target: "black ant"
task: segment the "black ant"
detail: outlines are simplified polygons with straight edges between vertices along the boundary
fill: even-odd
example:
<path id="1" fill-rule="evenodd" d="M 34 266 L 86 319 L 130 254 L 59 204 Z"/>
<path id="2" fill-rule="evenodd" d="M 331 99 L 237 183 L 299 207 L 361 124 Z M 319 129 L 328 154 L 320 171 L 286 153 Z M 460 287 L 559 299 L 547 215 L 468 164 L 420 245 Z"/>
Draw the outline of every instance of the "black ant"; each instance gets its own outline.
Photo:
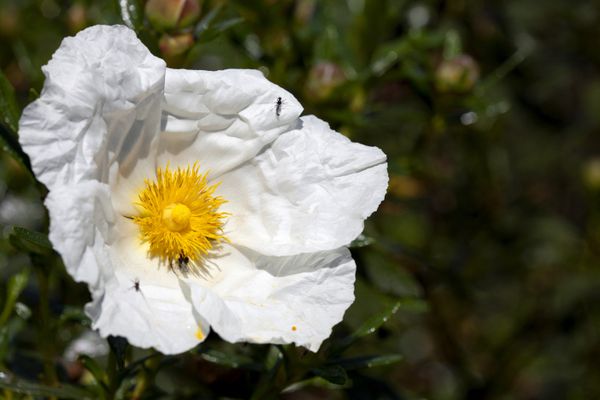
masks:
<path id="1" fill-rule="evenodd" d="M 278 97 L 276 102 L 276 106 L 275 110 L 276 112 L 276 116 L 278 117 L 280 116 L 283 103 L 283 101 L 281 97 Z"/>
<path id="2" fill-rule="evenodd" d="M 140 280 L 137 278 L 133 281 L 134 285 L 129 289 L 135 289 L 136 292 L 140 292 L 141 291 L 140 286 Z"/>

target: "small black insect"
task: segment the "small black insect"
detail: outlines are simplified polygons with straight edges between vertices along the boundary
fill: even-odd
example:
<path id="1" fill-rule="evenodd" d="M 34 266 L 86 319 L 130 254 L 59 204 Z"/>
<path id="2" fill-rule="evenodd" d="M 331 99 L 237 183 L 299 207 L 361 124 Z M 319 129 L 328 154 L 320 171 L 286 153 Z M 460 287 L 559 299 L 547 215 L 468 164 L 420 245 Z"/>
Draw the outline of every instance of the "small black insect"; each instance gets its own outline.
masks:
<path id="1" fill-rule="evenodd" d="M 283 103 L 283 101 L 281 97 L 278 97 L 276 103 L 276 107 L 275 109 L 277 117 L 279 117 L 280 116 Z"/>
<path id="2" fill-rule="evenodd" d="M 140 282 L 138 278 L 137 278 L 133 281 L 134 285 L 130 288 L 135 289 L 136 292 L 140 292 Z"/>
<path id="3" fill-rule="evenodd" d="M 187 257 L 184 253 L 180 253 L 180 254 L 177 261 L 178 263 L 179 269 L 183 272 L 187 272 L 188 270 L 188 265 L 190 260 L 188 256 Z"/>

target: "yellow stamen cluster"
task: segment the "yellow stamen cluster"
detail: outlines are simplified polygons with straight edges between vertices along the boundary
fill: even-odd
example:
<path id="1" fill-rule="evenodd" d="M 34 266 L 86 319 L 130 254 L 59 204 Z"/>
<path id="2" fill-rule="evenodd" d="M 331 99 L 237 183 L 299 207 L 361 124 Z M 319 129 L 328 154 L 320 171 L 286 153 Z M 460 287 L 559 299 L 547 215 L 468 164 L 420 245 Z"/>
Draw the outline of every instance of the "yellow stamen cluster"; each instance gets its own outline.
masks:
<path id="1" fill-rule="evenodd" d="M 156 172 L 156 181 L 145 180 L 145 188 L 140 192 L 137 204 L 142 211 L 139 216 L 134 216 L 133 220 L 140 228 L 142 242 L 149 243 L 149 252 L 151 257 L 155 257 L 170 264 L 187 256 L 192 262 L 197 262 L 209 252 L 216 243 L 226 240 L 221 229 L 228 213 L 218 212 L 219 207 L 226 202 L 222 197 L 213 196 L 218 184 L 208 185 L 207 180 L 208 173 L 200 174 L 198 163 L 195 164 L 184 169 L 178 168 L 174 171 L 170 170 L 168 164 L 163 171 L 160 167 Z"/>

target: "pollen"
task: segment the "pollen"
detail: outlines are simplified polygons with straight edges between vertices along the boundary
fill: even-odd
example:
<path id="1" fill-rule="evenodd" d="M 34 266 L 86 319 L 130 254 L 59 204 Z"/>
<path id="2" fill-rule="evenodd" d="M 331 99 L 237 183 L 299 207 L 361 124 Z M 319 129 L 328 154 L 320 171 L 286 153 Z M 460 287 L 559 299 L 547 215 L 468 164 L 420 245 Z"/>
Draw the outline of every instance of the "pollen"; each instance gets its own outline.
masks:
<path id="1" fill-rule="evenodd" d="M 168 165 L 163 169 L 157 168 L 155 181 L 146 180 L 144 189 L 140 192 L 135 203 L 141 211 L 139 215 L 131 218 L 139 226 L 141 243 L 149 243 L 149 256 L 158 258 L 161 262 L 165 262 L 172 266 L 175 261 L 186 257 L 195 264 L 200 263 L 213 247 L 219 243 L 227 240 L 223 234 L 222 228 L 228 213 L 219 212 L 219 207 L 226 202 L 222 197 L 213 195 L 219 183 L 208 185 L 208 173 L 200 174 L 198 162 L 186 168 L 169 169 Z"/>
<path id="2" fill-rule="evenodd" d="M 199 340 L 203 340 L 205 337 L 204 333 L 199 325 L 195 333 L 195 337 Z"/>

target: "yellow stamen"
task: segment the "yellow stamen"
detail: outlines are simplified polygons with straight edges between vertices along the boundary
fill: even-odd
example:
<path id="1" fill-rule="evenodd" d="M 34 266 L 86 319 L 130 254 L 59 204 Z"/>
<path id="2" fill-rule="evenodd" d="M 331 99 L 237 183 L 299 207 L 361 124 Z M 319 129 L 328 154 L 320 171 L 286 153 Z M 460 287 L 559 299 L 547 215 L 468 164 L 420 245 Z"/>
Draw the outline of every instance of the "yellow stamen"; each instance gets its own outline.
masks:
<path id="1" fill-rule="evenodd" d="M 157 257 L 162 261 L 172 265 L 174 261 L 187 256 L 192 262 L 197 262 L 210 251 L 215 244 L 227 240 L 223 235 L 222 228 L 227 213 L 218 212 L 219 207 L 226 202 L 223 198 L 213 195 L 219 183 L 208 186 L 207 179 L 208 173 L 200 174 L 198 164 L 194 162 L 193 166 L 172 171 L 167 164 L 164 170 L 158 168 L 156 172 L 156 181 L 145 180 L 145 188 L 139 193 L 137 205 L 142 209 L 141 215 L 133 217 L 133 221 L 140 227 L 141 241 L 149 244 L 149 252 L 151 257 Z"/>

